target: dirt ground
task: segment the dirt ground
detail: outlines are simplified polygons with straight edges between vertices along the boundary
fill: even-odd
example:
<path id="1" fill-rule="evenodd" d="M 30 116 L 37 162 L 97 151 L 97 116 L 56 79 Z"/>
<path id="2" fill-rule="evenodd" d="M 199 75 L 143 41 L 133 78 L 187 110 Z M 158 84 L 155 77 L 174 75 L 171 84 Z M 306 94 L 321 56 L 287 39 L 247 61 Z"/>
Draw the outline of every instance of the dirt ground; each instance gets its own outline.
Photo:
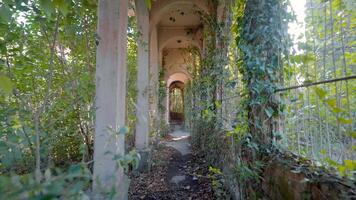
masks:
<path id="1" fill-rule="evenodd" d="M 184 156 L 174 148 L 162 144 L 156 149 L 152 151 L 152 166 L 149 172 L 136 175 L 132 175 L 129 192 L 129 199 L 134 200 L 192 200 L 196 199 L 203 200 L 208 200 L 213 199 L 213 192 L 211 182 L 208 176 L 208 165 L 204 158 L 200 157 L 193 152 Z"/>

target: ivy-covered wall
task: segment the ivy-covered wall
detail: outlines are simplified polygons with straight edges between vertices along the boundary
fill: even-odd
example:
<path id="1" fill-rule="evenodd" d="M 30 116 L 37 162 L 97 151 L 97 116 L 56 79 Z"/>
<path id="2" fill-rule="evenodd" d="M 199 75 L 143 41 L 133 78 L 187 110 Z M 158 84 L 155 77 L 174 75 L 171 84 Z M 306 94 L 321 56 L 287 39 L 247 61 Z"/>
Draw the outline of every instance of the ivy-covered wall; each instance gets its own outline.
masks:
<path id="1" fill-rule="evenodd" d="M 264 144 L 270 144 L 275 135 L 278 134 L 277 120 L 281 113 L 282 109 L 280 98 L 274 93 L 283 81 L 283 60 L 290 48 L 288 40 L 288 22 L 291 16 L 287 11 L 287 5 L 288 1 L 270 0 L 263 1 L 255 0 L 247 0 L 240 30 L 241 35 L 238 39 L 238 46 L 241 52 L 243 63 L 241 69 L 242 77 L 247 87 L 249 93 L 248 96 L 249 122 L 250 132 L 255 139 Z"/>

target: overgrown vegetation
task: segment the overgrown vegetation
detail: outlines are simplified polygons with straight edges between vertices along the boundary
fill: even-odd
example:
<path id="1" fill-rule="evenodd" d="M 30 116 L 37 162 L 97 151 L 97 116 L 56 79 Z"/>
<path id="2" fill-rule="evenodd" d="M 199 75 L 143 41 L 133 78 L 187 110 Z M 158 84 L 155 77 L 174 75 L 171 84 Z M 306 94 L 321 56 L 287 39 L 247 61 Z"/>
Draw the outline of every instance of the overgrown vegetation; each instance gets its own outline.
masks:
<path id="1" fill-rule="evenodd" d="M 212 164 L 221 167 L 227 177 L 235 176 L 238 181 L 240 192 L 243 198 L 257 199 L 264 195 L 261 190 L 262 171 L 267 164 L 263 158 L 269 158 L 291 152 L 296 153 L 295 146 L 285 146 L 286 141 L 291 144 L 297 140 L 299 151 L 302 145 L 307 150 L 316 147 L 314 143 L 309 144 L 307 134 L 316 134 L 311 132 L 310 127 L 316 126 L 310 118 L 305 120 L 309 125 L 309 129 L 302 128 L 299 123 L 289 124 L 296 112 L 302 109 L 310 115 L 319 115 L 319 125 L 323 123 L 329 124 L 329 131 L 336 131 L 340 124 L 354 124 L 353 119 L 341 117 L 353 112 L 353 108 L 341 109 L 340 105 L 349 105 L 346 101 L 352 97 L 346 93 L 351 84 L 340 83 L 344 89 L 331 88 L 335 86 L 323 86 L 331 90 L 339 91 L 339 101 L 328 98 L 324 89 L 316 88 L 313 101 L 309 97 L 309 88 L 298 91 L 288 88 L 287 95 L 278 92 L 281 88 L 301 84 L 297 80 L 303 77 L 307 80 L 303 83 L 310 83 L 311 69 L 306 72 L 306 59 L 299 58 L 314 57 L 310 62 L 315 62 L 316 52 L 304 51 L 296 53 L 291 39 L 288 33 L 288 24 L 295 20 L 288 1 L 260 1 L 248 0 L 237 2 L 230 6 L 223 22 L 219 22 L 218 17 L 201 15 L 205 22 L 204 26 L 208 28 L 204 38 L 208 43 L 205 50 L 206 54 L 202 56 L 201 66 L 194 74 L 194 79 L 188 86 L 186 92 L 186 122 L 192 132 L 194 145 L 206 153 Z M 355 169 L 354 160 L 345 160 L 338 163 L 334 161 L 335 157 L 326 155 L 326 160 L 322 161 L 322 166 L 327 166 L 328 170 L 336 168 L 339 176 L 352 178 Z M 308 90 L 308 103 L 297 104 L 290 98 L 297 93 L 303 93 Z M 331 112 L 338 120 L 323 122 L 328 115 L 320 115 L 320 112 Z M 311 107 L 311 101 L 327 104 L 324 108 L 318 107 L 318 111 Z M 345 139 L 342 144 L 352 144 L 353 138 L 346 135 L 341 136 Z M 339 13 L 343 13 L 347 2 L 338 2 Z M 234 170 L 225 170 L 226 163 L 235 163 Z M 306 25 L 309 31 L 318 27 L 314 22 Z M 340 151 L 345 155 L 349 150 L 340 149 L 337 144 L 333 149 Z M 223 43 L 227 53 L 216 47 L 218 43 Z M 300 42 L 300 46 L 311 45 L 310 34 L 306 43 Z M 315 165 L 319 165 L 310 154 L 301 154 L 310 157 Z M 315 13 L 316 7 L 311 7 L 306 11 Z M 332 73 L 334 68 L 330 67 L 323 73 Z M 304 134 L 304 141 L 296 137 Z M 354 125 L 347 125 L 349 132 Z M 340 69 L 340 74 L 348 75 Z M 226 29 L 231 30 L 224 36 Z M 325 156 L 325 150 L 320 152 Z M 283 124 L 284 119 L 289 123 Z M 323 5 L 321 1 L 316 5 Z M 337 18 L 342 19 L 339 14 Z M 330 5 L 325 1 L 326 6 Z M 299 115 L 295 117 L 305 117 Z"/>
<path id="2" fill-rule="evenodd" d="M 301 38 L 297 49 L 288 36 L 288 25 L 294 18 L 288 0 L 266 0 L 214 1 L 210 3 L 212 13 L 207 14 L 200 10 L 196 11 L 200 16 L 204 26 L 204 49 L 188 48 L 192 61 L 188 70 L 192 78 L 191 82 L 185 85 L 184 96 L 173 110 L 180 111 L 184 108 L 186 125 L 192 133 L 192 144 L 206 155 L 212 166 L 210 175 L 219 198 L 228 197 L 224 175 L 237 180 L 242 198 L 256 199 L 263 195 L 260 187 L 264 168 L 268 164 L 265 159 L 287 153 L 298 153 L 299 163 L 309 159 L 316 166 L 322 166 L 325 172 L 334 172 L 338 176 L 353 179 L 356 170 L 355 153 L 355 79 L 347 79 L 310 86 L 319 81 L 354 76 L 355 56 L 354 50 L 355 6 L 351 0 L 308 0 L 306 12 L 305 41 Z M 97 10 L 97 0 L 0 0 L 0 199 L 36 199 L 41 198 L 84 199 L 89 198 L 92 175 L 95 80 L 95 62 Z M 129 17 L 128 40 L 127 118 L 129 129 L 112 130 L 112 134 L 127 134 L 127 149 L 133 147 L 136 118 L 137 46 L 137 30 L 135 17 Z M 160 103 L 158 114 L 161 119 L 152 123 L 154 136 L 163 136 L 169 131 L 164 119 L 167 109 L 162 102 L 167 96 L 163 68 L 160 72 L 159 94 L 158 99 Z M 139 156 L 133 151 L 124 156 L 112 155 L 119 167 L 123 167 L 126 173 L 138 164 Z M 109 198 L 115 198 L 115 191 L 104 191 Z M 224 9 L 220 16 L 216 11 L 222 2 Z M 294 85 L 303 85 L 303 87 L 280 89 Z M 150 9 L 152 1 L 146 0 L 146 4 Z M 225 162 L 234 165 L 226 167 Z"/>
<path id="3" fill-rule="evenodd" d="M 51 1 L 43 0 L 28 0 L 22 1 L 6 0 L 0 2 L 0 161 L 0 199 L 51 199 L 55 198 L 70 199 L 88 199 L 88 190 L 92 184 L 93 128 L 94 124 L 95 65 L 97 10 L 97 1 L 87 0 L 70 1 L 66 0 Z M 135 18 L 131 17 L 129 22 L 128 39 L 128 112 L 128 125 L 132 127 L 135 122 L 134 110 L 136 79 L 136 31 Z M 123 157 L 113 155 L 120 165 L 124 166 L 137 160 L 134 152 Z M 130 132 L 128 138 L 134 133 Z"/>
<path id="4" fill-rule="evenodd" d="M 94 88 L 93 80 L 95 68 L 95 41 L 91 31 L 95 26 L 96 17 L 94 12 L 88 12 L 95 6 L 85 2 L 77 2 L 69 4 L 63 2 L 31 1 L 6 1 L 1 4 L 0 66 L 2 75 L 9 84 L 2 85 L 1 106 L 1 179 L 1 198 L 8 199 L 21 199 L 41 197 L 51 198 L 63 195 L 67 198 L 77 198 L 84 195 L 83 189 L 90 184 L 90 175 L 87 165 L 79 165 L 73 166 L 66 172 L 52 169 L 55 165 L 64 167 L 80 161 L 84 163 L 91 160 L 92 150 L 92 129 L 93 121 L 92 104 Z M 75 7 L 77 12 L 70 11 L 71 6 Z M 19 174 L 8 176 L 11 172 Z M 72 182 L 75 186 L 68 184 Z"/>

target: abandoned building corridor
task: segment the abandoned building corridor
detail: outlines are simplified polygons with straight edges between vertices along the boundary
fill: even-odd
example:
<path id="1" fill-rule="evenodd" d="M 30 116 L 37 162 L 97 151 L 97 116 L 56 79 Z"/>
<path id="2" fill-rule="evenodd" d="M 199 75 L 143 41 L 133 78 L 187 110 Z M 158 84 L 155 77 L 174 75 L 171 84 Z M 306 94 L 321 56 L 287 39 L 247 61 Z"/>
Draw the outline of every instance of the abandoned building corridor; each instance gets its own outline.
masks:
<path id="1" fill-rule="evenodd" d="M 100 38 L 97 51 L 96 128 L 94 151 L 94 176 L 109 187 L 116 186 L 124 193 L 129 189 L 131 199 L 205 199 L 196 188 L 202 187 L 202 191 L 209 190 L 207 200 L 212 192 L 220 198 L 251 199 L 304 199 L 304 192 L 312 199 L 336 199 L 355 195 L 355 185 L 347 181 L 354 172 L 354 139 L 349 133 L 355 128 L 352 92 L 349 87 L 354 79 L 351 68 L 354 63 L 346 61 L 347 50 L 344 30 L 350 30 L 347 34 L 354 35 L 349 26 L 331 28 L 321 23 L 305 21 L 306 48 L 296 52 L 289 39 L 288 27 L 292 20 L 288 1 L 269 0 L 263 1 L 255 0 L 237 1 L 177 0 L 135 1 L 134 9 L 137 25 L 137 79 L 136 118 L 134 130 L 134 149 L 129 158 L 138 153 L 140 160 L 137 168 L 130 176 L 132 180 L 130 188 L 120 180 L 126 180 L 128 174 L 115 168 L 115 160 L 105 153 L 110 149 L 120 154 L 125 154 L 125 135 L 118 134 L 117 143 L 102 149 L 109 137 L 106 133 L 106 127 L 125 127 L 126 116 L 122 108 L 126 108 L 125 87 L 126 66 L 124 62 L 126 41 L 128 4 L 127 0 L 99 1 L 99 17 L 98 34 Z M 317 13 L 334 22 L 334 10 L 343 8 L 342 12 L 351 13 L 344 7 L 336 7 L 332 1 L 318 2 L 308 0 L 305 11 L 312 20 Z M 311 166 L 326 163 L 332 168 L 339 169 L 341 176 L 335 182 L 307 181 L 310 177 L 307 172 Z M 207 161 L 201 166 L 202 174 L 190 174 L 188 169 L 201 161 Z M 307 158 L 305 170 L 294 169 L 296 164 Z M 321 136 L 317 129 L 325 130 L 326 137 Z M 190 153 L 190 145 L 196 149 L 194 156 Z M 339 17 L 340 23 L 347 18 L 346 14 Z M 335 48 L 337 35 L 341 48 Z M 324 172 L 319 178 L 323 180 L 328 178 Z M 203 180 L 211 183 L 196 184 Z M 340 30 L 339 35 L 334 34 L 335 29 Z M 326 91 L 332 84 L 334 89 Z M 337 70 L 336 63 L 342 66 Z M 317 71 L 319 67 L 323 68 L 322 72 Z M 324 30 L 319 35 L 320 27 Z M 118 9 L 120 16 L 115 15 Z"/>
<path id="2" fill-rule="evenodd" d="M 54 199 L 133 200 L 245 200 L 356 200 L 356 0 L 0 0 L 0 200 Z"/>

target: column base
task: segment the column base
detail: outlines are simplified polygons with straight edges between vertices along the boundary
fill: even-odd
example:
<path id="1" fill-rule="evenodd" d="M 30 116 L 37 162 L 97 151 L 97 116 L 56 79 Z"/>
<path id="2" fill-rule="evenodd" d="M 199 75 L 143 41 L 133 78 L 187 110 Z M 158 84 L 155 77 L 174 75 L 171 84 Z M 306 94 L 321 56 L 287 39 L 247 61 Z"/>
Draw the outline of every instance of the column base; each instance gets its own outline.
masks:
<path id="1" fill-rule="evenodd" d="M 152 149 L 148 148 L 143 150 L 138 150 L 138 154 L 140 155 L 141 159 L 139 163 L 139 165 L 136 171 L 141 172 L 139 173 L 148 172 L 150 170 L 151 166 L 151 150 Z"/>

